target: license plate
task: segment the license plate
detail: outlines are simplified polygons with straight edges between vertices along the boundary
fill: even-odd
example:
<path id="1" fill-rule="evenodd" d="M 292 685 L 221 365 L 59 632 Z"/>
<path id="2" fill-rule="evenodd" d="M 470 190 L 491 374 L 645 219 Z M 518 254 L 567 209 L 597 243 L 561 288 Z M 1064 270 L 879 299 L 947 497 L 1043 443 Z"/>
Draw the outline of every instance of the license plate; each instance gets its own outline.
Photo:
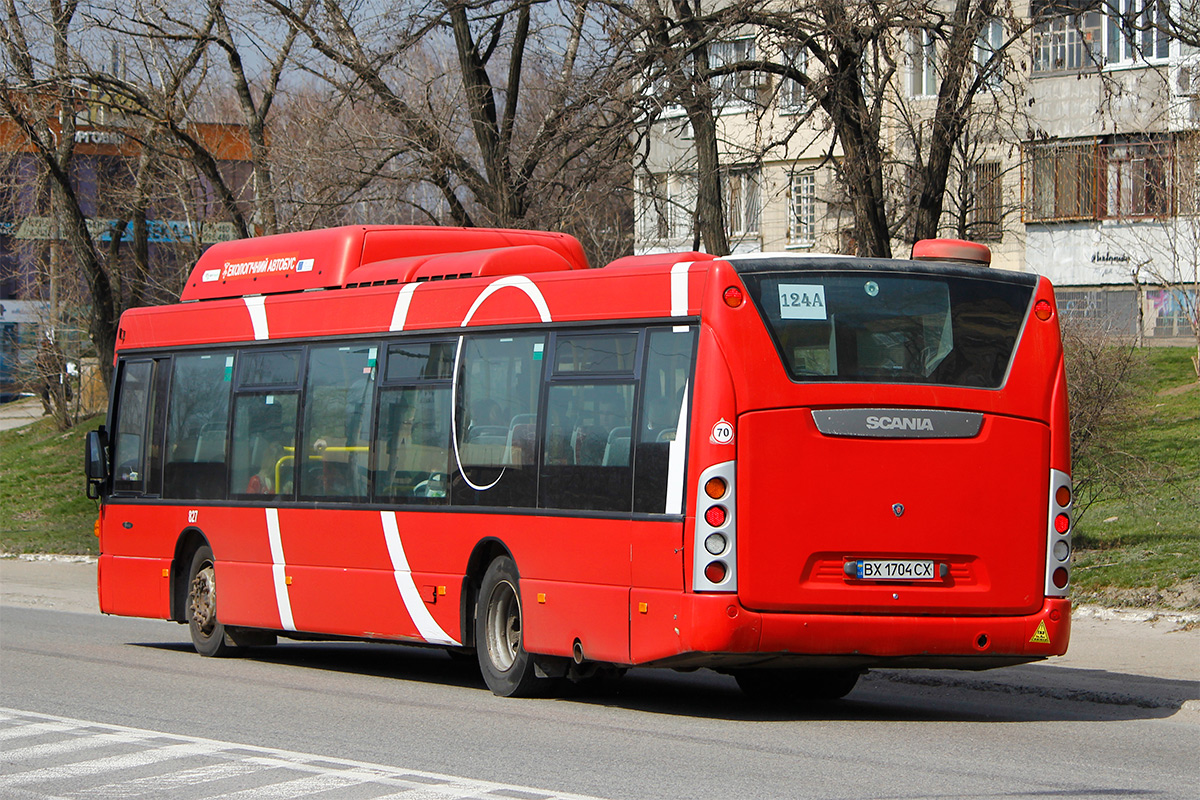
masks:
<path id="1" fill-rule="evenodd" d="M 853 562 L 854 568 L 854 577 L 867 580 L 931 580 L 937 577 L 934 562 L 930 560 L 902 560 L 878 559 L 876 560 L 860 560 Z"/>

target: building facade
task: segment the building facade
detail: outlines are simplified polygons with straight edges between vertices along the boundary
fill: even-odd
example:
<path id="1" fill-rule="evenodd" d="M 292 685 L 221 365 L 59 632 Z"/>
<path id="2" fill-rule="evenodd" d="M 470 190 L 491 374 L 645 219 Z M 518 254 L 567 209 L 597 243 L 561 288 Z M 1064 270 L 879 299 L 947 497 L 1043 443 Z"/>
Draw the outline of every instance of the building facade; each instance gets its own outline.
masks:
<path id="1" fill-rule="evenodd" d="M 949 177 L 939 234 L 984 242 L 992 248 L 995 267 L 1046 274 L 1057 286 L 1063 313 L 1145 341 L 1195 340 L 1188 315 L 1195 315 L 1197 263 L 1200 240 L 1200 52 L 1165 33 L 1160 0 L 1037 0 L 983 26 L 973 52 L 981 78 L 967 129 L 958 144 Z M 800 85 L 757 73 L 738 73 L 713 86 L 730 246 L 733 251 L 855 252 L 853 221 L 837 167 L 842 155 L 823 111 L 814 108 Z M 888 156 L 894 254 L 905 255 L 912 243 L 902 213 L 938 97 L 945 43 L 936 29 L 900 32 L 878 44 L 896 69 L 880 99 L 885 110 L 880 142 Z M 641 253 L 697 247 L 693 217 L 696 179 L 690 127 L 682 108 L 667 107 L 654 127 L 645 162 L 637 177 L 636 250 Z M 709 49 L 710 64 L 779 59 L 803 66 L 804 56 L 748 28 Z"/>

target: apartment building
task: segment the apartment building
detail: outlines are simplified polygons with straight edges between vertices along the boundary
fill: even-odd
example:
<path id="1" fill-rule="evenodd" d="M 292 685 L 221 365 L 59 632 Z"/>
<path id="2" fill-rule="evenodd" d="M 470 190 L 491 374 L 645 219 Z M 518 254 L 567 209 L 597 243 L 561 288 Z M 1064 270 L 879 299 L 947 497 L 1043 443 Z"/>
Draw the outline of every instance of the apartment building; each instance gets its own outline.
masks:
<path id="1" fill-rule="evenodd" d="M 975 97 L 971 120 L 954 155 L 939 233 L 988 243 L 998 268 L 1038 272 L 1056 282 L 1063 311 L 1121 334 L 1159 341 L 1191 336 L 1185 306 L 1194 306 L 1200 229 L 1200 53 L 1165 34 L 1160 24 L 1161 0 L 1038 0 L 1018 6 L 1013 17 L 992 20 L 981 31 L 972 54 L 980 71 L 999 53 Z M 841 155 L 827 118 L 795 83 L 755 72 L 722 76 L 714 87 L 727 226 L 732 251 L 854 252 L 853 218 L 836 168 Z M 903 212 L 940 87 L 942 40 L 926 31 L 899 29 L 877 45 L 897 68 L 886 87 L 881 143 L 888 155 L 894 254 L 906 255 L 911 242 Z M 682 108 L 667 107 L 656 124 L 637 181 L 636 250 L 642 252 L 695 248 L 695 169 L 690 127 Z M 803 67 L 804 54 L 747 29 L 709 47 L 712 65 L 760 59 L 783 59 Z"/>

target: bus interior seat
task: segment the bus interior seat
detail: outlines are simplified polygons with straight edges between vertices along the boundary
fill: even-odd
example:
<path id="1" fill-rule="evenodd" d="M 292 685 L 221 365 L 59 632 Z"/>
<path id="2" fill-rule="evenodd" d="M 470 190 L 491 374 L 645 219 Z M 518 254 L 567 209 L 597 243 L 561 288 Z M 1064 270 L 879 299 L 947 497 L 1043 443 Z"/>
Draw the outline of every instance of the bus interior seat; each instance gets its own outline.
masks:
<path id="1" fill-rule="evenodd" d="M 536 444 L 536 426 L 532 421 L 535 415 L 517 415 L 521 417 L 529 417 L 530 422 L 514 423 L 509 431 L 506 444 L 505 463 L 513 465 L 525 465 L 533 463 Z"/>
<path id="2" fill-rule="evenodd" d="M 508 440 L 509 428 L 502 425 L 474 425 L 468 429 L 465 442 L 483 445 L 493 445 L 497 444 L 504 445 Z"/>
<path id="3" fill-rule="evenodd" d="M 197 438 L 193 461 L 197 463 L 204 462 L 223 462 L 225 458 L 226 428 L 225 423 L 206 423 L 201 429 Z"/>
<path id="4" fill-rule="evenodd" d="M 602 466 L 628 466 L 630 453 L 631 431 L 630 426 L 618 426 L 609 432 L 602 461 Z"/>
<path id="5" fill-rule="evenodd" d="M 571 442 L 575 465 L 582 465 L 599 466 L 603 464 L 603 458 L 608 439 L 608 433 L 602 426 L 579 426 L 573 432 Z"/>

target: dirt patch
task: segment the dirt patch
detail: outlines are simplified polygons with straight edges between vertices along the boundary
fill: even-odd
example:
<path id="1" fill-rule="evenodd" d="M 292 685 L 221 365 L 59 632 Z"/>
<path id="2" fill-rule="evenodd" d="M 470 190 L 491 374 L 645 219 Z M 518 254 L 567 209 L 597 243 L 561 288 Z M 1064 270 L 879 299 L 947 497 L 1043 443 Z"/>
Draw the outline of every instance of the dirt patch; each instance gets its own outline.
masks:
<path id="1" fill-rule="evenodd" d="M 1164 589 L 1144 588 L 1131 589 L 1119 588 L 1106 588 L 1096 592 L 1078 593 L 1073 596 L 1076 602 L 1093 603 L 1104 606 L 1122 608 L 1150 608 L 1171 611 L 1200 611 L 1200 579 L 1184 580 Z"/>
<path id="2" fill-rule="evenodd" d="M 1163 389 L 1156 392 L 1157 396 L 1171 397 L 1180 395 L 1200 389 L 1200 381 L 1185 384 L 1180 386 Z"/>

